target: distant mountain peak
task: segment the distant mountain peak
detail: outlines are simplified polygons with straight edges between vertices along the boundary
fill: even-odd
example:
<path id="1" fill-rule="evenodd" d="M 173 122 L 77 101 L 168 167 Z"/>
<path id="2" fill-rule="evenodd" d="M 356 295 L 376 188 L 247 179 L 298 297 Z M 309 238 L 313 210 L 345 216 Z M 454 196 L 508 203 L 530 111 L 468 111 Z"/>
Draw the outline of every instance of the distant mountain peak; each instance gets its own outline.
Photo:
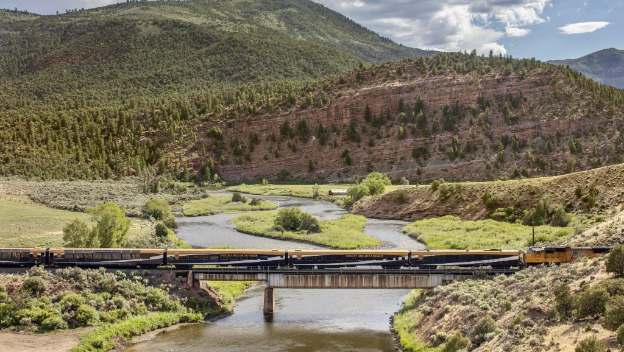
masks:
<path id="1" fill-rule="evenodd" d="M 575 70 L 582 73 L 587 76 L 602 83 L 619 88 L 624 89 L 624 51 L 616 48 L 607 48 L 589 54 L 576 59 L 558 60 L 549 61 L 551 63 L 561 65 L 566 65 Z"/>

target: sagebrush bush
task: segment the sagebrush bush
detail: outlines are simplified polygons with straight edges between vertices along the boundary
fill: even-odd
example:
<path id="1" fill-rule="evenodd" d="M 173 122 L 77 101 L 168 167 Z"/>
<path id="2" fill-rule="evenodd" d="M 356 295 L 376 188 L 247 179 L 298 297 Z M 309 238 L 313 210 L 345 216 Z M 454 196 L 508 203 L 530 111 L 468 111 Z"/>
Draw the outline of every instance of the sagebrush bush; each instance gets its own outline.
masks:
<path id="1" fill-rule="evenodd" d="M 375 195 L 384 193 L 386 186 L 391 185 L 391 181 L 388 176 L 382 173 L 376 172 L 372 172 L 360 183 L 368 188 L 368 193 L 371 195 Z"/>
<path id="2" fill-rule="evenodd" d="M 143 216 L 146 218 L 152 218 L 156 220 L 163 220 L 171 216 L 172 217 L 171 208 L 167 200 L 162 198 L 152 198 L 146 202 L 143 208 Z"/>
<path id="3" fill-rule="evenodd" d="M 555 299 L 555 309 L 559 316 L 561 320 L 567 320 L 571 318 L 574 310 L 574 305 L 575 303 L 568 285 L 563 284 L 556 287 L 554 291 Z"/>
<path id="4" fill-rule="evenodd" d="M 576 306 L 576 314 L 577 318 L 589 318 L 601 315 L 605 312 L 605 307 L 609 296 L 605 289 L 601 287 L 594 287 L 592 288 L 586 289 L 578 295 Z"/>
<path id="5" fill-rule="evenodd" d="M 82 304 L 77 308 L 75 313 L 74 318 L 78 326 L 83 326 L 94 325 L 99 321 L 99 317 L 98 313 L 95 308 L 91 306 L 86 304 Z"/>
<path id="6" fill-rule="evenodd" d="M 613 273 L 617 276 L 624 276 L 624 246 L 620 245 L 612 249 L 609 254 L 607 262 L 606 267 L 607 272 Z"/>
<path id="7" fill-rule="evenodd" d="M 24 280 L 22 287 L 23 290 L 31 294 L 31 295 L 38 296 L 45 292 L 47 284 L 42 277 L 36 276 L 30 276 Z"/>
<path id="8" fill-rule="evenodd" d="M 575 348 L 575 352 L 606 352 L 606 347 L 604 343 L 596 338 L 594 335 L 590 337 L 586 338 L 579 342 Z"/>
<path id="9" fill-rule="evenodd" d="M 604 320 L 604 325 L 607 329 L 614 330 L 618 329 L 624 322 L 624 296 L 614 296 L 610 297 L 606 305 Z"/>
<path id="10" fill-rule="evenodd" d="M 624 325 L 621 325 L 617 330 L 617 336 L 616 334 L 617 341 L 620 346 L 624 346 Z"/>
<path id="11" fill-rule="evenodd" d="M 486 315 L 486 316 L 480 319 L 476 324 L 473 329 L 472 334 L 472 342 L 477 346 L 484 342 L 488 340 L 491 334 L 496 331 L 496 325 L 494 319 L 490 315 Z"/>
<path id="12" fill-rule="evenodd" d="M 457 352 L 465 349 L 470 346 L 470 341 L 460 333 L 456 332 L 451 336 L 449 337 L 441 350 L 443 352 Z"/>
<path id="13" fill-rule="evenodd" d="M 370 193 L 368 187 L 362 184 L 358 184 L 349 188 L 347 193 L 349 197 L 351 204 L 352 204 L 369 195 Z"/>

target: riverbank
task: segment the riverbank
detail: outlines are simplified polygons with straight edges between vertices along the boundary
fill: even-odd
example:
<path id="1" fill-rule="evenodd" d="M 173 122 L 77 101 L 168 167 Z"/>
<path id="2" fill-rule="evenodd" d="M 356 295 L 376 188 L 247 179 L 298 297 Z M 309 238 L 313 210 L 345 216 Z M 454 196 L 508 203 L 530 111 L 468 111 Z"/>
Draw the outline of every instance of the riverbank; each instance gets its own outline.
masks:
<path id="1" fill-rule="evenodd" d="M 258 199 L 248 199 L 244 196 L 240 195 L 238 197 L 233 195 L 217 195 L 211 194 L 202 199 L 194 200 L 184 203 L 182 207 L 182 214 L 187 217 L 213 215 L 223 213 L 229 213 L 249 211 L 275 210 L 278 206 L 274 202 Z"/>

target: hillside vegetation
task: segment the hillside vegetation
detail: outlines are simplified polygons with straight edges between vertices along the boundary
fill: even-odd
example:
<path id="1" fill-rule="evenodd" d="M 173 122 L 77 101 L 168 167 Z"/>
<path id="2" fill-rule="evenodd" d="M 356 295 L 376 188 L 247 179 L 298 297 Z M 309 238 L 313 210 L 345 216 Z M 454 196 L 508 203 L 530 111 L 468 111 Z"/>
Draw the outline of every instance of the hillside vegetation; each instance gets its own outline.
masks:
<path id="1" fill-rule="evenodd" d="M 562 206 L 567 212 L 603 214 L 611 212 L 624 201 L 624 164 L 619 164 L 591 170 L 550 177 L 531 178 L 515 180 L 483 182 L 459 182 L 455 183 L 436 181 L 429 185 L 424 185 L 397 190 L 380 196 L 367 198 L 356 204 L 354 211 L 369 217 L 412 220 L 451 215 L 472 220 L 490 218 L 512 222 L 521 219 L 523 211 L 535 207 L 540 201 L 545 201 L 552 206 Z"/>

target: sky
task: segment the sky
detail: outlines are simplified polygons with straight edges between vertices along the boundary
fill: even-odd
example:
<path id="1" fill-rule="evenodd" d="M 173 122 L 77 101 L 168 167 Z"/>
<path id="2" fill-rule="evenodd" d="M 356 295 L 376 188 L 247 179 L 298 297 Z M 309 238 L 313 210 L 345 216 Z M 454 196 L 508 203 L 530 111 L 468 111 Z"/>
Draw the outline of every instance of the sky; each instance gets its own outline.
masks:
<path id="1" fill-rule="evenodd" d="M 401 44 L 417 48 L 448 51 L 473 50 L 486 54 L 490 51 L 518 57 L 535 57 L 542 60 L 576 58 L 598 50 L 613 47 L 624 50 L 624 0 L 314 0 L 352 19 L 370 29 Z M 0 8 L 16 8 L 42 14 L 52 14 L 67 9 L 96 7 L 117 2 L 120 0 L 0 0 Z"/>

